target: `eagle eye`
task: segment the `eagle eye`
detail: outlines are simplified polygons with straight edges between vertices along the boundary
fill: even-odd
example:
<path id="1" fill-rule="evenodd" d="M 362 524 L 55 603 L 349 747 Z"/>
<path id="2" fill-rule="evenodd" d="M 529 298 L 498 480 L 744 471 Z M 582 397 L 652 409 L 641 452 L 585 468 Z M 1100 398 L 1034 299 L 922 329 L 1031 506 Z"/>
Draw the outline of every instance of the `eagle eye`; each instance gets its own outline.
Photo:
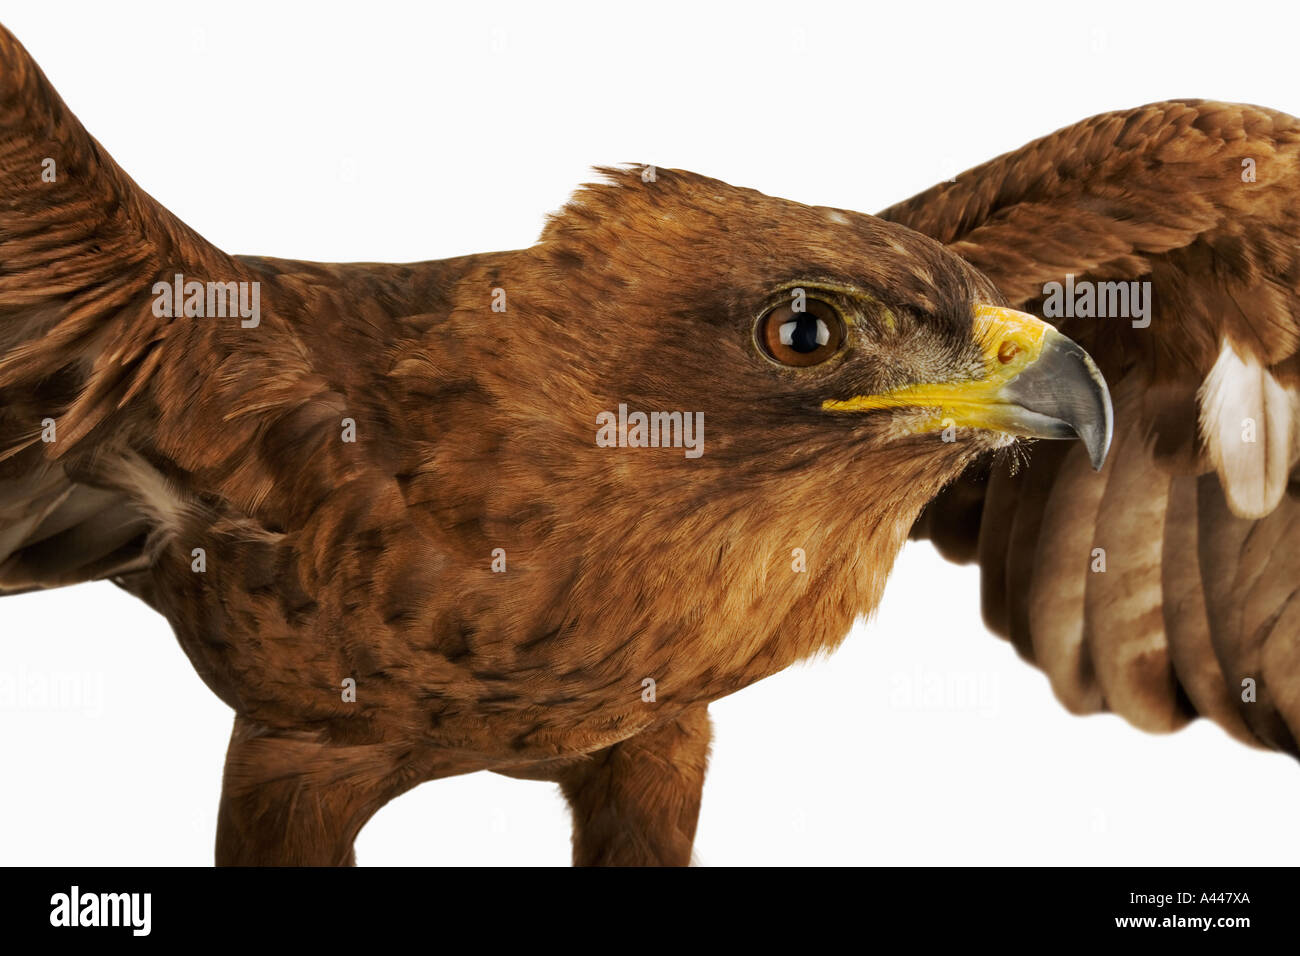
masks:
<path id="1" fill-rule="evenodd" d="M 845 339 L 844 323 L 836 309 L 822 300 L 807 298 L 797 302 L 786 302 L 769 309 L 759 318 L 756 330 L 756 339 L 763 352 L 770 358 L 780 364 L 792 367 L 808 367 L 822 363 L 838 352 Z"/>

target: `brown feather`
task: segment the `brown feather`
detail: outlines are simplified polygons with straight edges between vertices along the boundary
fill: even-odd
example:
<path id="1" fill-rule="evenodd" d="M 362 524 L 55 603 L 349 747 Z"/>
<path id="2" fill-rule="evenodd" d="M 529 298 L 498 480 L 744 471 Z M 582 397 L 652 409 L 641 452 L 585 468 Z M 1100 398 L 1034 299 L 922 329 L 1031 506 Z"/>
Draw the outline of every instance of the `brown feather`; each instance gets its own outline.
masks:
<path id="1" fill-rule="evenodd" d="M 875 216 L 790 203 L 680 170 L 606 169 L 553 216 L 532 248 L 405 265 L 320 263 L 226 255 L 145 195 L 82 128 L 20 45 L 0 28 L 0 588 L 9 591 L 111 577 L 166 616 L 200 676 L 235 712 L 217 828 L 219 863 L 348 864 L 357 830 L 388 800 L 423 781 L 482 769 L 559 782 L 574 811 L 577 863 L 681 864 L 689 860 L 709 744 L 708 703 L 835 644 L 877 605 L 892 563 L 914 525 L 954 558 L 980 558 L 986 619 L 1047 671 L 1067 707 L 1095 711 L 1106 697 L 1143 727 L 1176 725 L 1182 703 L 1172 670 L 1195 675 L 1196 701 L 1216 700 L 1196 624 L 1169 629 L 1198 645 L 1164 647 L 1167 590 L 1194 611 L 1196 576 L 1162 571 L 1165 487 L 1213 463 L 1198 489 L 1197 544 L 1207 631 L 1227 684 L 1256 675 L 1261 700 L 1237 711 L 1263 741 L 1292 752 L 1299 701 L 1292 561 L 1268 559 L 1293 541 L 1291 499 L 1255 524 L 1229 514 L 1219 481 L 1245 506 L 1275 503 L 1296 372 L 1300 125 L 1260 108 L 1183 100 L 1093 117 Z M 974 327 L 977 304 L 1042 308 L 1046 284 L 1070 271 L 1085 279 L 1149 279 L 1161 310 L 1150 326 L 1063 321 L 1121 391 L 1148 394 L 1101 477 L 1090 474 L 1081 447 L 1035 455 L 1018 475 L 987 458 L 1010 439 L 983 426 L 950 443 L 918 425 L 923 409 L 831 416 L 821 402 L 988 374 Z M 756 342 L 755 319 L 794 288 L 811 288 L 843 316 L 843 359 L 800 369 L 771 361 Z M 679 447 L 607 448 L 595 442 L 597 416 L 622 406 L 705 415 L 709 453 L 691 459 Z M 1219 384 L 1251 379 L 1265 401 L 1267 456 L 1237 446 L 1204 381 L 1223 354 Z M 159 309 L 159 295 L 176 278 L 259 290 L 258 322 Z M 1087 578 L 1094 533 L 1132 577 Z M 1240 181 L 1240 156 L 1258 159 L 1260 182 Z M 57 158 L 58 178 L 41 180 L 43 158 Z"/>
<path id="2" fill-rule="evenodd" d="M 1097 668 L 1109 705 L 1151 730 L 1177 727 L 1188 703 L 1242 737 L 1244 716 L 1256 735 L 1285 750 L 1294 746 L 1273 705 L 1241 709 L 1239 678 L 1243 666 L 1260 670 L 1259 635 L 1247 636 L 1241 628 L 1275 626 L 1277 662 L 1291 661 L 1292 617 L 1274 592 L 1295 578 L 1277 557 L 1262 559 L 1249 580 L 1270 616 L 1247 626 L 1232 608 L 1246 599 L 1235 561 L 1252 524 L 1216 507 L 1223 481 L 1235 481 L 1233 500 L 1250 509 L 1265 499 L 1260 471 L 1300 457 L 1284 406 L 1296 402 L 1300 301 L 1300 123 L 1285 114 L 1253 106 L 1184 100 L 1098 116 L 1058 131 L 887 210 L 882 215 L 939 239 L 987 274 L 1012 304 L 1041 314 L 1049 298 L 1048 283 L 1132 280 L 1150 283 L 1151 320 L 1140 328 L 1121 318 L 1068 318 L 1056 320 L 1096 358 L 1116 394 L 1135 397 L 1102 476 L 1090 476 L 1084 456 L 1072 451 L 1055 479 L 1034 546 L 1015 535 L 1020 558 L 981 548 L 985 595 L 1017 591 L 1006 567 L 1033 568 L 1028 625 L 1035 658 L 1068 708 L 1088 713 L 1104 705 L 1092 671 Z M 1211 411 L 1204 388 L 1226 341 L 1252 366 L 1226 387 L 1259 387 L 1259 445 L 1232 446 L 1236 420 L 1221 423 L 1230 446 L 1208 455 L 1201 431 Z M 1219 472 L 1202 478 L 1199 519 L 1188 526 L 1186 491 L 1164 495 L 1214 466 Z M 1093 536 L 1107 551 L 1110 569 L 1104 578 L 1085 575 Z M 1260 173 L 1255 181 L 1242 176 L 1242 158 L 1253 159 Z M 1199 571 L 1185 564 L 1193 541 L 1200 551 Z M 1220 672 L 1207 655 L 1207 629 L 1213 636 Z M 1295 674 L 1280 679 L 1281 694 L 1300 682 Z M 1177 528 L 1165 508 L 1185 516 Z M 928 511 L 943 514 L 944 495 Z M 919 535 L 942 534 L 932 522 Z M 1086 632 L 1090 654 L 1081 654 L 1080 641 Z M 941 552 L 961 551 L 948 541 Z"/>

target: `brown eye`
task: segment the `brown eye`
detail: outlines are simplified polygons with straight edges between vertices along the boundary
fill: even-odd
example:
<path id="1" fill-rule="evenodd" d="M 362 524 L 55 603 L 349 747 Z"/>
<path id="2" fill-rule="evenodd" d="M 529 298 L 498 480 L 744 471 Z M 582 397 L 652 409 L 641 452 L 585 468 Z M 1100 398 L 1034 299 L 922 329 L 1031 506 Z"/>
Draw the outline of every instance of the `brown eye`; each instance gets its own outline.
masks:
<path id="1" fill-rule="evenodd" d="M 806 298 L 803 311 L 796 311 L 793 303 L 784 303 L 769 310 L 759 319 L 756 334 L 759 344 L 769 357 L 784 365 L 795 367 L 808 367 L 824 362 L 839 350 L 845 338 L 844 323 L 835 309 L 821 300 Z"/>

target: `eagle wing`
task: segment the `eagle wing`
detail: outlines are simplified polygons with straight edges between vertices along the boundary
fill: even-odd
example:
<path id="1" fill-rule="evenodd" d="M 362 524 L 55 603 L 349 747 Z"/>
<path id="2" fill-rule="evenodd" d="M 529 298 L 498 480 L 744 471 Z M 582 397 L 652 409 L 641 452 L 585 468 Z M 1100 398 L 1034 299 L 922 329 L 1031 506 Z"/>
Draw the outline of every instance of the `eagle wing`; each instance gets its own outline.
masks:
<path id="1" fill-rule="evenodd" d="M 225 258 L 161 207 L 131 181 L 81 126 L 19 43 L 0 27 L 0 537 L 0 593 L 70 583 L 138 569 L 148 520 L 119 490 L 85 481 L 79 472 L 107 423 L 122 411 L 156 367 L 169 327 L 152 313 L 149 294 L 152 283 L 170 270 L 213 271 Z"/>
<path id="2" fill-rule="evenodd" d="M 984 621 L 1047 674 L 1058 699 L 1077 714 L 1110 710 L 1148 731 L 1170 731 L 1201 714 L 1244 741 L 1300 754 L 1300 507 L 1292 481 L 1300 444 L 1300 120 L 1255 106 L 1188 100 L 1102 114 L 1028 144 L 883 212 L 882 217 L 932 236 L 984 272 L 1015 307 L 1043 316 L 1092 353 L 1113 389 L 1116 434 L 1106 466 L 1094 474 L 1082 446 L 1039 442 L 1015 473 L 1003 464 L 971 469 L 927 507 L 913 531 L 953 561 L 979 561 Z"/>
<path id="3" fill-rule="evenodd" d="M 398 467 L 384 450 L 404 447 L 394 436 L 404 417 L 387 377 L 403 349 L 424 331 L 467 260 L 405 265 L 310 263 L 227 255 L 198 235 L 138 187 L 83 128 L 18 41 L 0 26 L 0 594 L 108 577 L 118 580 L 149 567 L 146 541 L 191 505 L 253 521 L 253 529 L 285 530 L 346 484 L 360 501 L 394 496 L 392 476 Z M 159 309 L 160 288 L 192 280 L 206 287 L 244 284 L 259 291 L 261 315 L 256 322 L 223 311 L 200 318 L 181 313 L 180 297 Z M 363 423 L 356 445 L 338 441 L 340 422 L 350 416 Z"/>

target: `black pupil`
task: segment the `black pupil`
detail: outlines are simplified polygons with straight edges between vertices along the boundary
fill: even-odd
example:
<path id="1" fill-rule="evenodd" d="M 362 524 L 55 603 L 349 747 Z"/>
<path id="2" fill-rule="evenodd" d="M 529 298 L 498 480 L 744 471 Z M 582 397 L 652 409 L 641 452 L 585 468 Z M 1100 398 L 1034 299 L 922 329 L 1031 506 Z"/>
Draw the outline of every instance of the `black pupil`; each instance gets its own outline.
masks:
<path id="1" fill-rule="evenodd" d="M 807 353 L 815 351 L 821 346 L 818 340 L 818 318 L 803 312 L 795 317 L 795 328 L 791 337 L 790 348 L 799 353 Z"/>

